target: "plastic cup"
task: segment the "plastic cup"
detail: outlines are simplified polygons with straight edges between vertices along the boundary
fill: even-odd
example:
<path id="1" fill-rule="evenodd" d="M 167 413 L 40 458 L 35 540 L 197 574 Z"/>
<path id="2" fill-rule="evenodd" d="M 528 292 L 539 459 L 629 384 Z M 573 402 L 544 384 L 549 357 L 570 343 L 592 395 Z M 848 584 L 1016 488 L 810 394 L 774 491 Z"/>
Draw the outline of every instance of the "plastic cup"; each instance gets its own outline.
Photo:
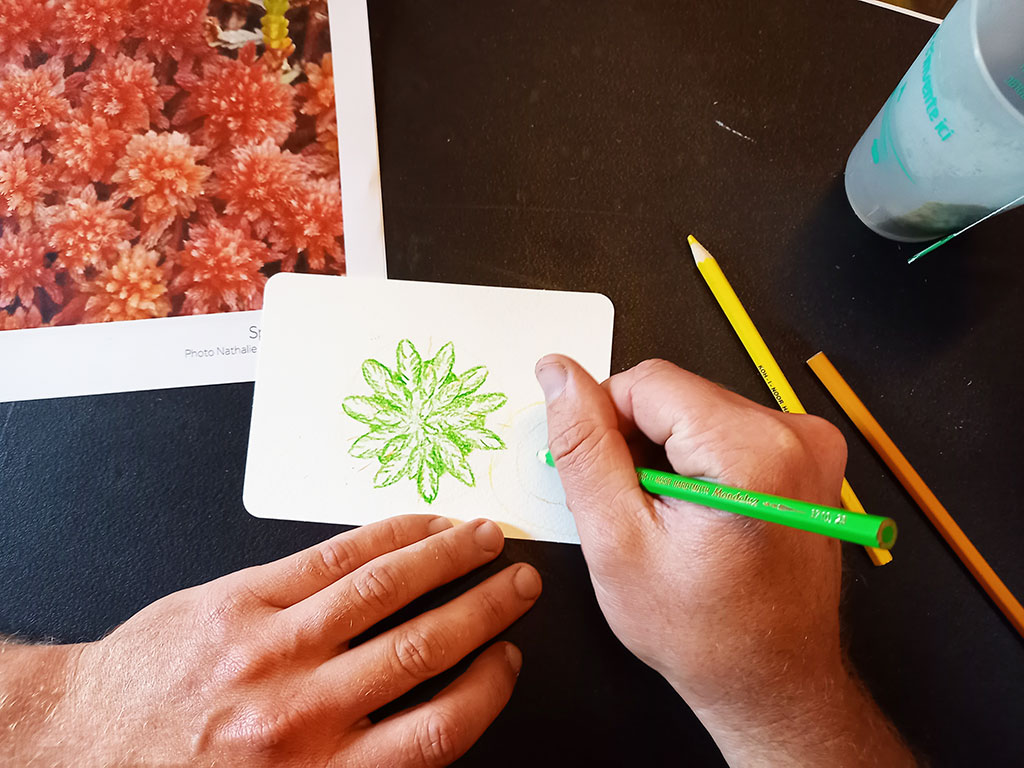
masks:
<path id="1" fill-rule="evenodd" d="M 845 181 L 848 200 L 859 218 L 876 233 L 898 241 L 920 241 L 938 238 L 964 228 L 1024 195 L 1024 3 L 1019 0 L 959 0 L 905 75 L 854 148 L 846 166 Z"/>

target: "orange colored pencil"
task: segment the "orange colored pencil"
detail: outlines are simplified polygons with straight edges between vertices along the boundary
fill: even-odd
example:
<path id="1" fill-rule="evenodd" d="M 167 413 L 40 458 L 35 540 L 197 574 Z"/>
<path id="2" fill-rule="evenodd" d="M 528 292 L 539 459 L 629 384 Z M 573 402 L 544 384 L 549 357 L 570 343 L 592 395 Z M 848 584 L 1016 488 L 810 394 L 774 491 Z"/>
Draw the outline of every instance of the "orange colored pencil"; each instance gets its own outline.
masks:
<path id="1" fill-rule="evenodd" d="M 1024 637 L 1024 608 L 1001 580 L 887 434 L 824 354 L 820 351 L 806 362 L 854 424 L 880 456 L 974 577 L 1019 633 Z"/>

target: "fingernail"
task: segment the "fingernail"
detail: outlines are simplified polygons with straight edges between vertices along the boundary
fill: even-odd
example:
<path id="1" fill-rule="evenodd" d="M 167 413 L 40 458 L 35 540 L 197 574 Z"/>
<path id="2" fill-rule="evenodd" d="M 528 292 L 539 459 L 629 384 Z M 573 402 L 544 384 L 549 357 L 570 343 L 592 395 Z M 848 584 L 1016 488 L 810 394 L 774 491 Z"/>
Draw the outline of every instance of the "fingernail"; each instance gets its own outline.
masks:
<path id="1" fill-rule="evenodd" d="M 522 666 L 522 653 L 516 646 L 510 643 L 506 643 L 505 650 L 506 657 L 509 665 L 518 676 Z"/>
<path id="2" fill-rule="evenodd" d="M 427 529 L 429 534 L 436 534 L 449 529 L 453 528 L 453 523 L 445 517 L 437 517 L 429 523 Z"/>
<path id="3" fill-rule="evenodd" d="M 529 601 L 536 599 L 541 594 L 542 583 L 539 575 L 533 567 L 523 564 L 513 576 L 513 585 L 515 590 L 521 599 Z"/>
<path id="4" fill-rule="evenodd" d="M 492 521 L 485 520 L 478 525 L 474 534 L 474 538 L 477 544 L 487 553 L 497 552 L 502 548 L 504 537 L 499 527 Z"/>
<path id="5" fill-rule="evenodd" d="M 545 399 L 549 403 L 563 392 L 567 379 L 567 370 L 561 363 L 555 362 L 549 362 L 539 367 L 536 371 L 536 377 L 544 393 Z"/>

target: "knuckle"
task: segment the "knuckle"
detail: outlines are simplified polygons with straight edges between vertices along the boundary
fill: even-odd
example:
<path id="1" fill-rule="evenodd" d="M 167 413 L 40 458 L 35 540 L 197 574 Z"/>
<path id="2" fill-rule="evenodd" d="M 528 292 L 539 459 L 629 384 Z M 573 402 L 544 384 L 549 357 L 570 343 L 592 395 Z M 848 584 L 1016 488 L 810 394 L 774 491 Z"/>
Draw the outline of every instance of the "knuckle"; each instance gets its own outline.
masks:
<path id="1" fill-rule="evenodd" d="M 394 658 L 399 670 L 413 680 L 421 681 L 433 677 L 446 668 L 446 644 L 437 633 L 414 630 L 408 630 L 397 637 L 394 648 Z"/>
<path id="2" fill-rule="evenodd" d="M 240 710 L 232 712 L 221 722 L 209 722 L 205 730 L 214 731 L 213 740 L 221 747 L 230 749 L 233 753 L 252 757 L 272 755 L 281 751 L 295 734 L 302 731 L 302 723 L 297 721 L 302 719 L 297 712 L 287 710 L 277 702 L 255 704 Z"/>
<path id="3" fill-rule="evenodd" d="M 200 614 L 200 622 L 203 630 L 207 635 L 220 640 L 228 640 L 233 634 L 235 627 L 235 603 L 229 594 L 222 600 L 212 600 L 202 606 Z"/>
<path id="4" fill-rule="evenodd" d="M 224 589 L 210 590 L 202 597 L 197 617 L 202 629 L 207 636 L 224 643 L 233 643 L 244 623 L 240 617 L 246 615 L 251 594 L 246 585 L 239 580 L 224 584 Z"/>
<path id="5" fill-rule="evenodd" d="M 607 497 L 606 491 L 612 482 L 612 478 L 607 473 L 599 469 L 602 455 L 610 450 L 606 443 L 612 438 L 612 433 L 606 430 L 599 433 L 595 430 L 571 452 L 561 457 L 561 468 L 567 474 L 563 476 L 563 481 L 568 482 L 579 488 L 585 488 L 592 499 Z"/>
<path id="6" fill-rule="evenodd" d="M 804 423 L 810 428 L 811 435 L 812 449 L 816 454 L 841 460 L 845 464 L 847 453 L 847 443 L 841 431 L 832 423 L 818 416 L 809 415 Z"/>
<path id="7" fill-rule="evenodd" d="M 790 478 L 803 475 L 807 465 L 807 450 L 793 420 L 785 416 L 772 416 L 762 426 L 762 434 L 764 438 L 764 458 L 761 464 L 762 473 L 771 478 L 771 484 L 776 492 L 782 491 L 791 482 Z"/>
<path id="8" fill-rule="evenodd" d="M 549 449 L 556 460 L 568 457 L 575 453 L 588 437 L 596 426 L 585 420 L 575 420 L 570 423 L 561 426 L 549 436 Z"/>
<path id="9" fill-rule="evenodd" d="M 637 486 L 624 486 L 610 489 L 607 495 L 609 508 L 617 510 L 635 510 L 642 509 L 645 504 L 645 499 L 644 492 Z"/>
<path id="10" fill-rule="evenodd" d="M 349 574 L 357 560 L 353 547 L 348 540 L 342 537 L 337 537 L 323 542 L 314 549 L 311 567 L 317 575 L 335 581 Z"/>
<path id="11" fill-rule="evenodd" d="M 745 408 L 741 411 L 743 431 L 738 432 L 713 426 L 700 434 L 700 440 L 713 466 L 712 476 L 730 485 L 785 495 L 794 478 L 802 476 L 806 458 L 806 449 L 792 420 L 799 417 Z"/>
<path id="12" fill-rule="evenodd" d="M 676 371 L 680 370 L 676 365 L 664 359 L 658 358 L 652 358 L 643 361 L 635 366 L 633 370 L 638 379 L 671 371 Z"/>
<path id="13" fill-rule="evenodd" d="M 381 563 L 366 567 L 354 574 L 351 584 L 351 591 L 353 595 L 353 601 L 364 609 L 372 612 L 389 611 L 400 601 L 401 592 L 400 581 L 391 566 Z"/>
<path id="14" fill-rule="evenodd" d="M 422 764 L 431 768 L 438 766 L 446 766 L 455 761 L 459 755 L 458 743 L 461 726 L 456 717 L 447 709 L 435 709 L 422 721 L 416 739 Z"/>
<path id="15" fill-rule="evenodd" d="M 486 588 L 481 590 L 478 600 L 479 609 L 483 615 L 485 623 L 489 625 L 504 625 L 506 622 L 506 609 L 505 604 L 495 592 Z"/>
<path id="16" fill-rule="evenodd" d="M 234 572 L 215 581 L 216 588 L 204 591 L 207 605 L 213 612 L 220 613 L 243 612 L 256 605 L 260 605 L 264 602 L 252 587 L 244 572 Z"/>
<path id="17" fill-rule="evenodd" d="M 846 457 L 845 441 L 838 429 L 823 419 L 805 414 L 772 414 L 761 418 L 756 426 L 760 435 L 755 456 L 750 456 L 743 462 L 743 474 L 749 476 L 733 484 L 740 485 L 750 480 L 765 491 L 796 498 L 816 498 L 825 484 L 831 488 L 837 475 L 841 476 Z"/>
<path id="18" fill-rule="evenodd" d="M 556 460 L 561 462 L 563 467 L 571 471 L 584 472 L 590 468 L 595 460 L 596 450 L 604 437 L 597 422 L 590 418 L 584 417 L 560 429 L 549 439 L 549 449 Z"/>
<path id="19" fill-rule="evenodd" d="M 234 642 L 219 657 L 213 669 L 212 678 L 222 683 L 242 683 L 260 678 L 266 671 L 268 664 L 268 656 L 262 649 L 248 643 Z"/>
<path id="20" fill-rule="evenodd" d="M 845 439 L 839 429 L 829 422 L 818 417 L 810 416 L 804 422 L 806 439 L 808 444 L 807 450 L 815 468 L 812 492 L 825 503 L 838 504 L 840 500 L 835 498 L 834 491 L 842 486 L 842 480 L 847 460 L 847 447 Z"/>
<path id="21" fill-rule="evenodd" d="M 819 466 L 832 466 L 839 458 L 845 463 L 846 451 L 845 440 L 839 430 L 829 422 L 819 417 L 806 414 L 779 415 L 770 431 L 772 449 L 782 468 L 789 470 L 805 470 L 809 462 Z"/>
<path id="22" fill-rule="evenodd" d="M 775 455 L 787 461 L 800 461 L 803 457 L 805 450 L 805 445 L 792 419 L 781 417 L 775 417 L 770 420 L 770 426 L 766 424 L 766 433 L 770 441 L 770 448 Z"/>
<path id="23" fill-rule="evenodd" d="M 411 525 L 411 521 L 407 517 L 388 518 L 380 524 L 383 526 L 382 534 L 382 538 L 387 541 L 387 551 L 395 551 L 403 547 L 408 536 L 407 529 Z"/>
<path id="24" fill-rule="evenodd" d="M 288 729 L 289 716 L 276 707 L 267 707 L 256 710 L 246 721 L 241 722 L 240 735 L 247 745 L 259 752 L 270 751 L 282 745 L 285 740 Z"/>

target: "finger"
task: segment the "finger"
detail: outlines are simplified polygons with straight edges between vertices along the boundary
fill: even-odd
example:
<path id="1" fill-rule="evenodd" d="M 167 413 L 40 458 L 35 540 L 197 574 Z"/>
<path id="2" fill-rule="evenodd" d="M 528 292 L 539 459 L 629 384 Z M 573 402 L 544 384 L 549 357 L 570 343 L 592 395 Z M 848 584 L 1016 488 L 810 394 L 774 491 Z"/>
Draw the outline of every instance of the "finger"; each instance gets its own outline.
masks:
<path id="1" fill-rule="evenodd" d="M 504 537 L 497 524 L 487 520 L 477 520 L 457 527 L 372 560 L 336 582 L 279 614 L 278 620 L 284 622 L 284 632 L 305 645 L 321 645 L 332 648 L 350 640 L 422 595 L 493 560 L 503 549 Z"/>
<path id="2" fill-rule="evenodd" d="M 767 423 L 774 427 L 777 413 L 724 389 L 703 378 L 663 360 L 649 360 L 608 380 L 606 388 L 616 409 L 652 442 L 665 446 L 667 456 L 675 471 L 683 475 L 705 477 L 727 482 L 741 479 L 734 470 L 740 458 L 749 457 L 759 460 L 764 457 L 756 450 L 756 443 L 763 442 Z"/>
<path id="3" fill-rule="evenodd" d="M 702 423 L 694 418 L 704 413 L 717 411 L 724 407 L 749 406 L 762 407 L 691 372 L 685 370 L 667 361 L 654 359 L 645 361 L 628 370 L 613 376 L 602 385 L 611 399 L 625 429 L 638 428 L 650 441 L 663 445 L 682 426 L 690 426 L 691 421 L 695 422 L 690 431 L 696 432 Z"/>
<path id="4" fill-rule="evenodd" d="M 421 615 L 362 644 L 322 664 L 313 675 L 314 690 L 322 691 L 350 712 L 357 701 L 360 711 L 351 712 L 355 717 L 368 714 L 452 666 L 476 648 L 509 626 L 533 605 L 541 592 L 541 578 L 532 566 L 522 563 L 506 569 L 444 605 Z"/>
<path id="5" fill-rule="evenodd" d="M 635 536 L 637 520 L 651 520 L 653 513 L 650 500 L 639 486 L 631 453 L 619 428 L 619 418 L 612 400 L 606 392 L 590 375 L 571 359 L 560 355 L 550 355 L 538 362 L 536 372 L 547 402 L 548 445 L 565 490 L 567 503 L 584 544 L 605 540 L 621 541 L 622 535 Z"/>
<path id="6" fill-rule="evenodd" d="M 247 569 L 240 574 L 249 590 L 268 603 L 283 609 L 312 595 L 381 555 L 403 548 L 452 527 L 452 523 L 445 518 L 427 515 L 407 515 L 392 518 L 343 533 L 300 552 L 267 564 Z"/>
<path id="7" fill-rule="evenodd" d="M 522 664 L 522 655 L 516 647 L 508 643 L 496 643 L 482 653 L 463 674 L 430 701 L 387 718 L 361 734 L 350 747 L 363 756 L 363 763 L 377 765 L 397 765 L 427 768 L 449 765 L 466 753 L 495 719 L 510 699 Z M 339 756 L 338 767 L 350 764 Z"/>
<path id="8" fill-rule="evenodd" d="M 666 455 L 674 470 L 684 476 L 706 477 L 731 485 L 767 492 L 779 492 L 778 479 L 787 477 L 788 495 L 805 486 L 809 489 L 820 487 L 819 476 L 822 466 L 832 471 L 836 465 L 845 462 L 845 449 L 835 428 L 817 417 L 800 414 L 787 414 L 762 406 L 664 360 L 650 360 L 611 378 L 604 385 L 622 423 L 633 426 L 653 442 L 664 446 Z M 801 464 L 795 473 L 789 465 L 794 462 Z"/>

